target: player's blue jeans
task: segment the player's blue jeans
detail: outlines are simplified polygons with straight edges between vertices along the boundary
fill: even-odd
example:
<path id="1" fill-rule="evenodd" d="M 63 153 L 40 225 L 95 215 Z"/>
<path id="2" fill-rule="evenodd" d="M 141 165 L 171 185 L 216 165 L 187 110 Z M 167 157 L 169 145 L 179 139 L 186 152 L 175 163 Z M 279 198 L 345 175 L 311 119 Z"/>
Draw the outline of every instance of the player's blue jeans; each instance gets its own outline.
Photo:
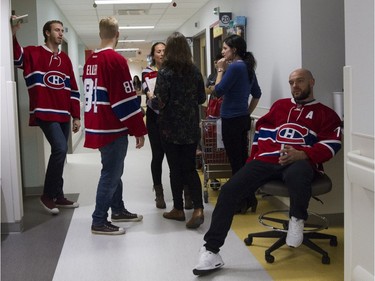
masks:
<path id="1" fill-rule="evenodd" d="M 69 136 L 70 128 L 70 122 L 61 123 L 57 122 L 43 121 L 37 118 L 36 122 L 42 130 L 46 138 L 51 146 L 51 153 L 48 164 L 46 172 L 44 185 L 44 189 L 43 194 L 53 199 L 53 198 L 64 197 L 63 188 L 63 172 L 66 156 L 68 149 L 67 141 Z"/>
<path id="2" fill-rule="evenodd" d="M 204 238 L 206 242 L 205 246 L 207 250 L 217 253 L 224 242 L 228 232 L 230 229 L 235 211 L 241 199 L 246 198 L 249 194 L 254 192 L 265 183 L 274 179 L 282 179 L 288 187 L 290 198 L 290 216 L 306 220 L 308 216 L 307 210 L 311 196 L 311 184 L 316 173 L 309 161 L 305 160 L 300 160 L 286 166 L 282 166 L 278 164 L 268 163 L 257 160 L 252 160 L 246 164 L 222 186 L 215 208 L 213 212 L 210 227 Z"/>
<path id="3" fill-rule="evenodd" d="M 92 224 L 96 226 L 101 226 L 107 222 L 108 211 L 110 207 L 113 213 L 120 213 L 124 208 L 124 203 L 122 199 L 123 185 L 121 178 L 124 170 L 124 162 L 128 146 L 128 135 L 119 137 L 119 138 L 103 147 L 99 148 L 101 155 L 102 170 L 97 189 L 95 209 L 92 216 L 93 220 Z"/>

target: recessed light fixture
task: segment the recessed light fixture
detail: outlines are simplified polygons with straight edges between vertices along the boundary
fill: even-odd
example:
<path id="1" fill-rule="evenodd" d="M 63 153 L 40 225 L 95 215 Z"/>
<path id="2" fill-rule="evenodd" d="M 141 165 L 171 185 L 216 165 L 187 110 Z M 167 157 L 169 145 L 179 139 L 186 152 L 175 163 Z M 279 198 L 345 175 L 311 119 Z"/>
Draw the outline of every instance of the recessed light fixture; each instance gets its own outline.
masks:
<path id="1" fill-rule="evenodd" d="M 115 51 L 120 52 L 126 52 L 139 51 L 139 48 L 122 48 L 124 49 L 118 48 L 120 49 L 115 49 Z"/>
<path id="2" fill-rule="evenodd" d="M 110 4 L 146 4 L 163 3 L 170 3 L 173 1 L 171 0 L 94 0 L 95 4 L 99 5 Z"/>
<path id="3" fill-rule="evenodd" d="M 156 26 L 120 26 L 119 29 L 129 29 L 127 30 L 132 29 L 152 29 Z"/>
<path id="4" fill-rule="evenodd" d="M 129 39 L 127 40 L 118 40 L 119 43 L 123 43 L 134 42 L 143 42 L 146 40 L 142 39 L 138 39 L 140 40 L 136 39 L 132 40 L 133 39 Z"/>

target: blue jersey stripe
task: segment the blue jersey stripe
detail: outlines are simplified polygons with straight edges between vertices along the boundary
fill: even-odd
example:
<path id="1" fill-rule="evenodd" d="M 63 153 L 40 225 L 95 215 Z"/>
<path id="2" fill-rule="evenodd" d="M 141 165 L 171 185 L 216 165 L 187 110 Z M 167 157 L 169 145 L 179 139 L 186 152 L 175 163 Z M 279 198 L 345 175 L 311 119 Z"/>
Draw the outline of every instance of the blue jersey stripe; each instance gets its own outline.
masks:
<path id="1" fill-rule="evenodd" d="M 85 128 L 85 132 L 88 134 L 97 135 L 102 135 L 111 134 L 122 133 L 128 131 L 128 128 L 112 129 L 104 130 L 100 130 Z"/>
<path id="2" fill-rule="evenodd" d="M 135 96 L 127 100 L 122 102 L 116 103 L 116 104 L 113 108 L 113 110 L 116 115 L 120 120 L 124 120 L 130 117 L 140 109 L 139 106 L 139 104 L 137 102 L 137 97 Z"/>

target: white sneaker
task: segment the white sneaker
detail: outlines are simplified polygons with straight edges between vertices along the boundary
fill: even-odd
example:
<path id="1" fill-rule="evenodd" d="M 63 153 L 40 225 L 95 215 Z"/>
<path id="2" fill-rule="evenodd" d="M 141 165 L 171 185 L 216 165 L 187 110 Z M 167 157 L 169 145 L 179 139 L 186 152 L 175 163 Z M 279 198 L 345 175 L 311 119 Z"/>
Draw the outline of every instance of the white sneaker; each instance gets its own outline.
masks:
<path id="1" fill-rule="evenodd" d="M 206 248 L 202 247 L 199 252 L 199 262 L 197 266 L 193 269 L 193 273 L 196 275 L 203 275 L 211 272 L 223 266 L 225 264 L 224 263 L 221 257 L 218 253 L 216 254 L 210 251 L 206 250 Z"/>
<path id="2" fill-rule="evenodd" d="M 288 231 L 287 234 L 286 239 L 286 243 L 288 246 L 296 248 L 302 244 L 303 240 L 304 220 L 302 219 L 298 219 L 292 216 L 289 221 Z"/>

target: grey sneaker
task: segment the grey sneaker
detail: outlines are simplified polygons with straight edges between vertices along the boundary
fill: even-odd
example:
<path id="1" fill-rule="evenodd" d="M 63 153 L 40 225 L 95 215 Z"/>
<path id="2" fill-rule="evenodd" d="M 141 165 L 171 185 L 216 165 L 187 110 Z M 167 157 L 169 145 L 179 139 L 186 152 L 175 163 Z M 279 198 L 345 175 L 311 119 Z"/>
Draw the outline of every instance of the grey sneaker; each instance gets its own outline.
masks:
<path id="1" fill-rule="evenodd" d="M 302 244 L 303 240 L 304 220 L 302 219 L 298 219 L 292 216 L 289 221 L 288 231 L 287 233 L 286 240 L 286 244 L 290 247 L 294 247 L 294 248 L 298 247 Z"/>
<path id="2" fill-rule="evenodd" d="M 91 231 L 93 234 L 112 235 L 120 235 L 125 234 L 125 230 L 122 228 L 114 225 L 109 222 L 106 222 L 104 225 L 100 226 L 96 226 L 92 225 L 91 227 Z"/>
<path id="3" fill-rule="evenodd" d="M 143 218 L 143 216 L 142 215 L 134 214 L 125 209 L 120 213 L 116 214 L 112 213 L 111 217 L 112 221 L 119 222 L 138 222 L 142 220 Z"/>
<path id="4" fill-rule="evenodd" d="M 218 269 L 224 265 L 224 263 L 219 253 L 214 253 L 210 251 L 206 250 L 207 249 L 203 246 L 200 250 L 199 255 L 199 260 L 198 264 L 193 270 L 194 275 L 204 275 L 212 272 Z"/>

